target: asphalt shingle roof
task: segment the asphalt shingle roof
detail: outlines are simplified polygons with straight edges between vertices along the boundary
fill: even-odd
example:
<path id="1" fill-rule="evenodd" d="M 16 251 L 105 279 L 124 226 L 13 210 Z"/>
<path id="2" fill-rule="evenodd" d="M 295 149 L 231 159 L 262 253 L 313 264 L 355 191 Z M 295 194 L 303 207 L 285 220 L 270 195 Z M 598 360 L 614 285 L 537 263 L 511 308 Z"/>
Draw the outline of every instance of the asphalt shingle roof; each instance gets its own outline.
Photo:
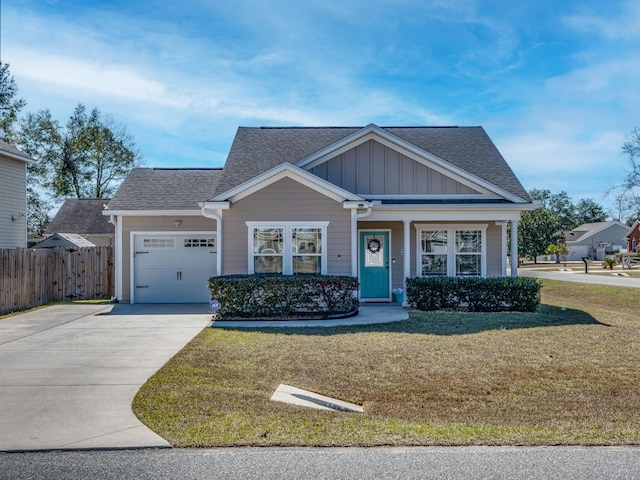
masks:
<path id="1" fill-rule="evenodd" d="M 17 157 L 26 162 L 33 160 L 29 156 L 25 154 L 12 145 L 0 139 L 0 154 L 7 153 Z"/>
<path id="2" fill-rule="evenodd" d="M 362 129 L 362 127 L 239 127 L 219 182 L 219 193 L 232 188 L 284 162 L 294 163 Z M 386 131 L 415 146 L 439 157 L 446 161 L 527 201 L 531 201 L 529 196 L 507 163 L 482 127 L 381 127 Z"/>
<path id="3" fill-rule="evenodd" d="M 199 210 L 198 203 L 207 200 L 216 194 L 216 190 L 222 169 L 174 169 L 152 168 L 137 168 L 132 170 L 123 182 L 114 197 L 108 204 L 108 209 L 113 210 Z"/>
<path id="4" fill-rule="evenodd" d="M 68 198 L 64 202 L 55 216 L 45 230 L 45 235 L 51 235 L 57 233 L 72 233 L 81 235 L 100 234 L 114 234 L 114 225 L 108 222 L 108 217 L 102 215 L 103 205 L 107 204 L 110 199 L 101 198 L 97 199 L 86 199 Z"/>

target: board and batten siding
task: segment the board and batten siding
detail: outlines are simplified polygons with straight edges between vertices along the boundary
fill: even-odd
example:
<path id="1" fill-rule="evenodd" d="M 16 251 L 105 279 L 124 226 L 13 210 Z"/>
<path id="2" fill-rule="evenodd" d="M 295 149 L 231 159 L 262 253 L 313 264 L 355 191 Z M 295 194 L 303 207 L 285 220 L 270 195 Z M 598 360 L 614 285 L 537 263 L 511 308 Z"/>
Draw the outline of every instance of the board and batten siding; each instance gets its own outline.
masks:
<path id="1" fill-rule="evenodd" d="M 370 140 L 310 169 L 315 175 L 356 194 L 369 195 L 438 195 L 475 194 L 479 192 L 428 167 L 374 140 Z"/>
<path id="2" fill-rule="evenodd" d="M 246 274 L 248 270 L 248 232 L 247 221 L 268 222 L 324 222 L 328 221 L 327 234 L 327 273 L 331 275 L 351 275 L 351 229 L 350 210 L 343 208 L 342 204 L 290 178 L 284 178 L 232 204 L 231 208 L 224 212 L 223 227 L 223 274 Z"/>
<path id="3" fill-rule="evenodd" d="M 207 232 L 216 232 L 216 221 L 202 216 L 155 216 L 143 217 L 131 216 L 129 217 L 123 217 L 122 260 L 122 297 L 119 301 L 128 302 L 131 300 L 130 295 L 131 279 L 131 232 L 166 232 L 166 234 L 173 234 L 180 235 L 184 232 L 200 231 Z M 175 228 L 174 221 L 180 219 L 182 223 L 179 228 Z M 212 271 L 211 276 L 214 276 L 216 272 Z"/>
<path id="4" fill-rule="evenodd" d="M 25 248 L 27 244 L 26 194 L 26 162 L 5 158 L 0 158 L 0 248 Z"/>

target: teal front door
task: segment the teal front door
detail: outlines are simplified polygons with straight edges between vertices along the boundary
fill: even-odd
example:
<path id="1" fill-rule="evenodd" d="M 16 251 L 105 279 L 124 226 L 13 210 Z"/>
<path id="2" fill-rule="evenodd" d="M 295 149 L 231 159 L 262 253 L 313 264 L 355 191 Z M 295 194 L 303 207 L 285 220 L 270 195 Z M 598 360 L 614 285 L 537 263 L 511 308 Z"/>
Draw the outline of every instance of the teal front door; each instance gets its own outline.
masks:
<path id="1" fill-rule="evenodd" d="M 359 235 L 360 267 L 360 297 L 363 299 L 372 299 L 385 300 L 390 298 L 390 280 L 389 257 L 389 232 L 383 231 L 361 231 Z"/>

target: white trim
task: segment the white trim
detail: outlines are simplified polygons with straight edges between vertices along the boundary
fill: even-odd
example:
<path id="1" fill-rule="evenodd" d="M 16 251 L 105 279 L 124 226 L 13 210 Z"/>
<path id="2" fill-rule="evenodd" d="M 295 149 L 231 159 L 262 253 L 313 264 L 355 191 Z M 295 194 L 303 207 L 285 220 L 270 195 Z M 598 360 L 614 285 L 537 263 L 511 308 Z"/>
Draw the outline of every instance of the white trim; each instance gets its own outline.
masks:
<path id="1" fill-rule="evenodd" d="M 212 202 L 224 201 L 227 200 L 235 202 L 264 188 L 284 178 L 289 178 L 328 197 L 341 202 L 345 200 L 364 201 L 361 197 L 333 184 L 294 165 L 285 162 L 233 188 L 222 193 L 211 199 Z"/>
<path id="2" fill-rule="evenodd" d="M 35 160 L 25 154 L 24 155 L 21 151 L 20 154 L 14 153 L 0 147 L 0 156 L 13 160 L 21 161 L 25 163 L 33 163 L 36 161 Z"/>
<path id="3" fill-rule="evenodd" d="M 253 230 L 256 228 L 283 228 L 283 250 L 282 254 L 277 254 L 278 256 L 282 255 L 283 259 L 283 275 L 293 275 L 293 268 L 292 259 L 294 255 L 293 252 L 291 238 L 291 232 L 293 228 L 318 228 L 322 229 L 321 257 L 321 274 L 326 276 L 328 271 L 327 232 L 329 221 L 302 221 L 298 222 L 294 221 L 246 221 L 247 231 L 247 274 L 254 274 Z"/>
<path id="4" fill-rule="evenodd" d="M 357 230 L 357 258 L 358 262 L 357 277 L 361 284 L 361 259 L 360 255 L 363 253 L 360 248 L 360 238 L 362 233 L 373 232 L 386 232 L 388 235 L 388 243 L 387 247 L 388 253 L 388 285 L 389 295 L 387 298 L 383 297 L 368 297 L 363 299 L 361 296 L 361 288 L 358 289 L 358 295 L 359 299 L 366 303 L 366 302 L 387 301 L 392 301 L 393 296 L 392 287 L 393 269 L 392 254 L 392 230 L 385 228 L 365 228 Z"/>
<path id="5" fill-rule="evenodd" d="M 501 199 L 503 198 L 492 193 L 479 193 L 477 194 L 359 194 L 364 198 L 371 200 L 383 200 L 387 199 L 398 200 L 488 200 Z"/>
<path id="6" fill-rule="evenodd" d="M 411 221 L 404 220 L 403 223 L 403 274 L 403 287 L 405 294 L 403 300 L 403 306 L 408 306 L 406 291 L 406 284 L 407 278 L 411 278 L 410 269 L 411 246 L 410 237 L 410 229 Z"/>
<path id="7" fill-rule="evenodd" d="M 115 248 L 114 252 L 115 272 L 115 277 L 114 281 L 115 285 L 115 297 L 118 301 L 122 301 L 123 295 L 123 227 L 122 223 L 123 219 L 122 216 L 115 216 Z"/>
<path id="8" fill-rule="evenodd" d="M 216 276 L 222 276 L 222 264 L 223 256 L 222 258 L 223 246 L 223 221 L 222 210 L 213 209 L 213 210 L 207 207 L 208 202 L 204 202 L 200 204 L 201 206 L 201 213 L 206 218 L 214 219 L 216 222 L 217 246 L 216 253 Z"/>
<path id="9" fill-rule="evenodd" d="M 374 206 L 373 210 L 367 221 L 401 221 L 408 220 L 422 222 L 445 222 L 449 221 L 458 222 L 473 221 L 477 222 L 519 220 L 521 215 L 520 209 L 516 210 L 490 210 L 476 209 L 472 210 L 458 209 L 430 209 L 425 208 L 406 210 L 395 209 L 381 210 L 379 206 Z"/>
<path id="10" fill-rule="evenodd" d="M 439 230 L 443 230 L 447 231 L 447 276 L 456 276 L 456 269 L 455 232 L 459 230 L 482 230 L 482 239 L 480 257 L 481 255 L 481 277 L 487 277 L 487 232 L 488 224 L 441 224 L 433 223 L 431 224 L 414 224 L 416 231 L 416 254 L 415 258 L 416 266 L 416 277 L 422 277 L 422 267 L 421 263 L 422 259 L 421 241 L 420 230 L 426 230 L 430 231 Z"/>
<path id="11" fill-rule="evenodd" d="M 518 225 L 519 221 L 512 220 L 511 225 L 511 277 L 518 277 L 518 256 Z"/>
<path id="12" fill-rule="evenodd" d="M 501 226 L 501 274 L 504 278 L 507 273 L 507 258 L 508 254 L 507 241 L 507 222 L 495 222 L 497 226 Z"/>
<path id="13" fill-rule="evenodd" d="M 102 215 L 109 215 L 133 217 L 146 216 L 201 216 L 201 209 L 187 210 L 114 210 L 104 209 L 102 211 Z"/>
<path id="14" fill-rule="evenodd" d="M 213 235 L 216 239 L 216 251 L 219 247 L 219 240 L 217 236 L 217 232 L 211 231 L 180 231 L 179 232 L 173 231 L 130 231 L 130 243 L 129 247 L 130 267 L 130 304 L 135 304 L 135 270 L 134 266 L 135 246 L 135 236 L 139 235 L 144 236 L 174 236 L 172 237 L 191 235 Z"/>
<path id="15" fill-rule="evenodd" d="M 477 190 L 494 193 L 515 203 L 528 203 L 526 200 L 490 182 L 468 172 L 439 157 L 408 142 L 374 124 L 370 124 L 365 127 L 322 149 L 296 162 L 297 166 L 310 169 L 369 140 L 375 140 L 382 144 L 399 152 L 404 155 L 457 181 Z"/>

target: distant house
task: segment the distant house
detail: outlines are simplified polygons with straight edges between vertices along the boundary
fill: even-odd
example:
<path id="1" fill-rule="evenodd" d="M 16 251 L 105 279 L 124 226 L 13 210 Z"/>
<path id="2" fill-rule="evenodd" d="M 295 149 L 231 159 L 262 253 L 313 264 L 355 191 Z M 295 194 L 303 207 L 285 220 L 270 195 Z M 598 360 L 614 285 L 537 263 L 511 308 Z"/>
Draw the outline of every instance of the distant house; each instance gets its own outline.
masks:
<path id="1" fill-rule="evenodd" d="M 602 260 L 605 254 L 609 253 L 618 252 L 622 249 L 626 248 L 625 236 L 629 230 L 628 226 L 616 221 L 610 221 L 608 222 L 602 222 L 583 224 L 566 233 L 565 238 L 565 243 L 569 250 L 567 261 L 577 261 L 582 259 L 582 257 L 588 257 L 598 260 Z"/>
<path id="2" fill-rule="evenodd" d="M 25 248 L 27 243 L 27 198 L 26 177 L 27 165 L 32 159 L 6 142 L 0 140 L 0 248 Z"/>
<path id="3" fill-rule="evenodd" d="M 133 169 L 103 213 L 116 224 L 115 254 L 116 296 L 120 301 L 135 303 L 184 303 L 209 301 L 206 280 L 211 276 L 229 274 L 294 274 L 350 275 L 360 279 L 359 298 L 362 302 L 391 302 L 393 290 L 404 286 L 407 276 L 507 276 L 507 252 L 511 251 L 511 265 L 517 265 L 517 229 L 521 212 L 535 208 L 530 197 L 482 127 L 380 127 L 372 124 L 364 127 L 321 127 L 239 128 L 223 169 Z M 507 225 L 513 231 L 508 242 Z M 517 276 L 517 266 L 509 274 Z"/>
<path id="4" fill-rule="evenodd" d="M 629 230 L 625 238 L 627 242 L 627 248 L 628 252 L 640 252 L 640 221 L 636 221 Z"/>
<path id="5" fill-rule="evenodd" d="M 96 245 L 78 234 L 66 233 L 57 233 L 50 236 L 33 247 L 34 249 L 55 248 L 59 247 L 69 249 L 74 249 L 88 247 L 95 247 Z"/>
<path id="6" fill-rule="evenodd" d="M 82 237 L 93 245 L 103 246 L 101 245 L 112 246 L 115 232 L 114 225 L 109 222 L 109 218 L 102 215 L 103 206 L 111 200 L 107 198 L 91 199 L 80 198 L 67 198 L 53 219 L 44 232 L 45 238 L 55 234 L 75 234 Z"/>

